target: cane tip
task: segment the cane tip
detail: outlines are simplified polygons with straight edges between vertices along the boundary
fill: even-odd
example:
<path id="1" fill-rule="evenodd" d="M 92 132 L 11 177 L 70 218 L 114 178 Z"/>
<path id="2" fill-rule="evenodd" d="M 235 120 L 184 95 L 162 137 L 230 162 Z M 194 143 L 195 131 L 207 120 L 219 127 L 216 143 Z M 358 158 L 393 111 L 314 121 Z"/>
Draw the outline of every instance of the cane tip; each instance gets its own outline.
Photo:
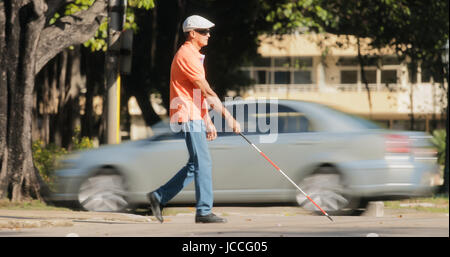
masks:
<path id="1" fill-rule="evenodd" d="M 326 215 L 329 220 L 330 218 L 330 221 L 334 222 L 334 220 L 328 215 Z"/>

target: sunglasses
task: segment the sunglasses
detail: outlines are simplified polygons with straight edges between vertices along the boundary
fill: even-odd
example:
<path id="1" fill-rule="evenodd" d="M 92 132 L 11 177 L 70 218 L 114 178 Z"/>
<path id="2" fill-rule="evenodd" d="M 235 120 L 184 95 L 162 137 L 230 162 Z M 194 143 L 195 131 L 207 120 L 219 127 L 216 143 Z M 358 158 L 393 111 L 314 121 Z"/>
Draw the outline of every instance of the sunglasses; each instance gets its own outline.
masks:
<path id="1" fill-rule="evenodd" d="M 210 33 L 210 29 L 195 29 L 194 31 L 202 35 L 206 35 Z"/>

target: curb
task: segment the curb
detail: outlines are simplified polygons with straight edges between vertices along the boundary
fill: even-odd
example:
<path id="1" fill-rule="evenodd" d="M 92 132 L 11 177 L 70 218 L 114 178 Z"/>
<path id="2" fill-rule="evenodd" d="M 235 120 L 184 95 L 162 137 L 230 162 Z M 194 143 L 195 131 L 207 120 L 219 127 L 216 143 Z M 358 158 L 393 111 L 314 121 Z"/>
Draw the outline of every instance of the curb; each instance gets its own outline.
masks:
<path id="1" fill-rule="evenodd" d="M 113 223 L 118 222 L 141 223 L 157 222 L 148 216 L 144 216 L 124 213 L 78 212 L 72 212 L 58 211 L 54 212 L 50 211 L 36 211 L 14 210 L 0 210 L 0 230 L 5 229 L 40 228 L 53 227 L 66 227 L 73 226 L 75 222 L 96 222 Z"/>
<path id="2" fill-rule="evenodd" d="M 15 220 L 0 220 L 0 229 L 12 229 L 33 228 L 55 227 L 66 227 L 73 226 L 73 222 L 69 220 Z"/>

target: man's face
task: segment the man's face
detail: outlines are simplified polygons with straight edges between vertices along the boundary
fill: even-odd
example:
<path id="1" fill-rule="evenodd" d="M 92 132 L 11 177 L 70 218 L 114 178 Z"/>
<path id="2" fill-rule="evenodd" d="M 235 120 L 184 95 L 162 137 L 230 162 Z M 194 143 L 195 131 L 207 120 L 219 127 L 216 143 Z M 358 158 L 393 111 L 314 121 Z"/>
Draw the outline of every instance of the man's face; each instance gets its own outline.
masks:
<path id="1" fill-rule="evenodd" d="M 210 36 L 210 30 L 208 29 L 196 29 L 192 32 L 194 33 L 194 37 L 193 37 L 196 42 L 197 42 L 199 46 L 203 47 L 207 45 L 208 44 L 208 40 Z"/>

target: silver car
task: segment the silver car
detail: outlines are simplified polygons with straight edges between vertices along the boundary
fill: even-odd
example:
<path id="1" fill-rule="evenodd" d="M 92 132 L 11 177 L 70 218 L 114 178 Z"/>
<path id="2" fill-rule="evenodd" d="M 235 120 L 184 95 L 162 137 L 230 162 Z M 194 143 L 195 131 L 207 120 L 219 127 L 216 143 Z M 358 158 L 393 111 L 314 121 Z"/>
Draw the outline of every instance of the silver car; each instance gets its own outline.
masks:
<path id="1" fill-rule="evenodd" d="M 436 151 L 430 142 L 430 136 L 423 132 L 386 130 L 369 121 L 315 103 L 285 100 L 269 101 L 232 101 L 224 103 L 228 110 L 240 121 L 243 133 L 271 159 L 317 203 L 326 211 L 333 214 L 342 214 L 364 209 L 369 201 L 430 195 L 435 188 L 440 175 L 436 159 Z M 69 155 L 60 163 L 60 168 L 56 173 L 56 190 L 51 197 L 55 201 L 72 201 L 91 211 L 108 211 L 115 212 L 149 203 L 145 195 L 167 182 L 189 159 L 182 132 L 178 132 L 166 122 L 161 122 L 152 127 L 155 135 L 147 139 L 127 142 L 117 145 L 109 145 Z M 264 159 L 240 136 L 228 131 L 226 125 L 217 114 L 211 110 L 210 114 L 218 130 L 218 138 L 208 143 L 213 163 L 214 204 L 271 203 L 295 203 L 312 211 L 317 211 L 309 201 Z M 195 191 L 193 182 L 171 200 L 168 204 L 195 204 Z"/>

